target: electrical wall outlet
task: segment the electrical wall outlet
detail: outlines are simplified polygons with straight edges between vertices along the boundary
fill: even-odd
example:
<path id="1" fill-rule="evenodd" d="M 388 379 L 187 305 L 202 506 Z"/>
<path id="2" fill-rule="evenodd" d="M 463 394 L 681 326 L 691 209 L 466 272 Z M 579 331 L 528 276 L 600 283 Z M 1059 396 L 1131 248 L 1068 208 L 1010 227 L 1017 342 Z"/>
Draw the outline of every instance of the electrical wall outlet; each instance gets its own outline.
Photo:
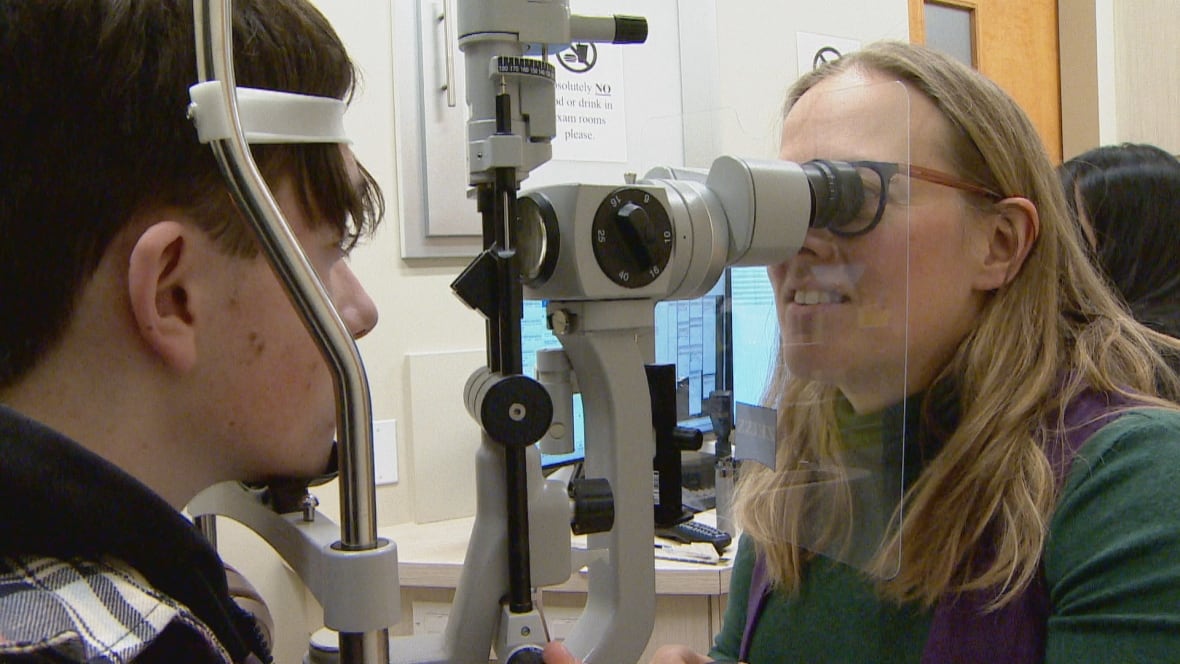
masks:
<path id="1" fill-rule="evenodd" d="M 397 484 L 398 479 L 397 438 L 396 419 L 374 421 L 374 434 L 373 438 L 375 479 L 377 485 Z"/>
<path id="2" fill-rule="evenodd" d="M 444 633 L 452 606 L 449 602 L 412 601 L 413 635 L 439 635 Z"/>

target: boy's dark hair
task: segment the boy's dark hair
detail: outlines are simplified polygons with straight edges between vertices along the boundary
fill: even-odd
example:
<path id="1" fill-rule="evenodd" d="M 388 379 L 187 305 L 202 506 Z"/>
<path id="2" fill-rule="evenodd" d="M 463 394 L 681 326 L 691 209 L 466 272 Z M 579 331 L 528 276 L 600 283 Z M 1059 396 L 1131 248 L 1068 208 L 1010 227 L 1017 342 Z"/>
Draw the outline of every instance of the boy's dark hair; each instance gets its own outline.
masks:
<path id="1" fill-rule="evenodd" d="M 62 337 L 80 291 L 119 232 L 153 209 L 175 209 L 190 215 L 229 252 L 249 257 L 258 251 L 253 235 L 233 204 L 209 147 L 201 144 L 187 115 L 188 88 L 197 81 L 192 0 L 0 0 L 0 227 L 0 389 L 16 382 Z M 326 19 L 305 0 L 237 0 L 234 4 L 235 73 L 237 85 L 349 99 L 357 75 L 343 45 Z M 366 171 L 360 188 L 350 180 L 339 144 L 253 146 L 252 153 L 269 183 L 290 175 L 311 222 L 337 225 L 346 244 L 373 230 L 383 212 L 380 190 Z"/>
<path id="2" fill-rule="evenodd" d="M 1126 300 L 1136 318 L 1157 331 L 1180 338 L 1180 241 L 1180 159 L 1153 145 L 1123 143 L 1093 149 L 1063 163 L 1059 172 L 1072 212 L 1083 215 L 1094 232 L 1096 259 L 1116 289 Z"/>

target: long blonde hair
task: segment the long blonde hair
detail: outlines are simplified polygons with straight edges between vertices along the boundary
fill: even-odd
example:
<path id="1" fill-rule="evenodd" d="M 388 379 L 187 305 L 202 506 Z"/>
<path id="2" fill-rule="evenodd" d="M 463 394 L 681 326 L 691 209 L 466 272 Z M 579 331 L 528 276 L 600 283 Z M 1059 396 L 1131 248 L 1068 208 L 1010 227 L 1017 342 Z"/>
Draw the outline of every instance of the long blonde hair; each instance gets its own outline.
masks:
<path id="1" fill-rule="evenodd" d="M 1156 395 L 1161 385 L 1174 398 L 1178 382 L 1161 355 L 1163 347 L 1180 347 L 1180 342 L 1152 332 L 1134 321 L 1088 260 L 1079 231 L 1069 218 L 1061 186 L 1035 129 L 1014 101 L 986 78 L 947 57 L 919 46 L 880 41 L 804 76 L 788 91 L 783 116 L 814 84 L 854 66 L 892 76 L 930 99 L 951 123 L 954 136 L 947 151 L 960 176 L 1005 195 L 1027 197 L 1039 211 L 1040 232 L 1021 271 L 989 298 L 975 325 L 926 393 L 953 393 L 960 418 L 938 454 L 930 460 L 904 497 L 905 515 L 881 549 L 874 564 L 882 570 L 901 560 L 900 572 L 878 584 L 882 597 L 933 606 L 943 594 L 980 589 L 995 589 L 994 609 L 1016 597 L 1036 575 L 1056 499 L 1060 469 L 1052 468 L 1045 446 L 1062 443 L 1047 431 L 1062 423 L 1062 406 L 1087 389 L 1127 395 L 1165 407 L 1175 407 Z M 767 558 L 771 582 L 790 591 L 798 588 L 809 553 L 789 543 L 806 507 L 784 498 L 791 474 L 818 450 L 829 447 L 836 428 L 834 403 L 839 394 L 834 387 L 789 377 L 780 351 L 766 401 L 779 409 L 778 469 L 744 466 L 736 505 L 741 524 Z M 993 553 L 981 566 L 977 555 L 982 547 Z"/>

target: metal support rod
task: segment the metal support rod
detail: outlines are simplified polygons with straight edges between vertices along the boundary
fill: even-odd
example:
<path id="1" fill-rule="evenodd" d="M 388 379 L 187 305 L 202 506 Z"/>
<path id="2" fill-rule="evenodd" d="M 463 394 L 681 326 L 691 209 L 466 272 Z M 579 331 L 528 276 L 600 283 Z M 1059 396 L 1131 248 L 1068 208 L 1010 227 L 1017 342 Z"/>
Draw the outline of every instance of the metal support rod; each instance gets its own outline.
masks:
<path id="1" fill-rule="evenodd" d="M 232 119 L 233 137 L 210 144 L 230 190 L 248 219 L 273 270 L 283 284 L 293 304 L 330 368 L 337 400 L 337 427 L 340 445 L 341 547 L 346 550 L 369 550 L 378 546 L 376 519 L 371 400 L 359 350 L 281 212 L 251 156 L 238 117 L 235 78 L 233 68 L 232 0 L 194 0 L 198 81 L 220 80 L 224 104 Z M 388 629 L 360 634 L 340 634 L 341 661 L 351 663 L 367 662 L 388 663 Z"/>
<path id="2" fill-rule="evenodd" d="M 456 48 L 455 27 L 456 20 L 451 10 L 451 6 L 447 0 L 442 0 L 438 20 L 443 24 L 444 32 L 443 48 L 444 52 L 446 82 L 443 88 L 446 90 L 447 104 L 449 108 L 454 108 L 457 104 L 454 49 Z"/>
<path id="3" fill-rule="evenodd" d="M 516 193 L 517 185 L 515 167 L 496 168 L 493 212 L 496 232 L 495 245 L 503 249 L 497 277 L 500 294 L 498 359 L 499 371 L 505 375 L 519 374 L 522 370 L 520 323 L 523 316 L 523 293 L 513 246 L 512 227 L 516 214 Z M 509 584 L 509 609 L 516 614 L 532 611 L 530 544 L 529 540 L 528 499 L 525 448 L 506 446 L 506 469 Z M 511 134 L 511 95 L 503 91 L 496 97 L 496 124 L 498 133 Z"/>

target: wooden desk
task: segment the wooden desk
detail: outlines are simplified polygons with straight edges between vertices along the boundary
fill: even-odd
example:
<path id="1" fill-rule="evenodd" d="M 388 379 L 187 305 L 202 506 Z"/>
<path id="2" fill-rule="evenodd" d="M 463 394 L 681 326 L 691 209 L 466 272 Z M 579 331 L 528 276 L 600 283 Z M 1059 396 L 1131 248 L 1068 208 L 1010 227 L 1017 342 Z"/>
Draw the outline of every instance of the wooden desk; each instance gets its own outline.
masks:
<path id="1" fill-rule="evenodd" d="M 379 529 L 379 534 L 397 543 L 403 620 L 394 629 L 395 634 L 430 634 L 443 632 L 458 583 L 474 517 L 424 524 L 403 524 Z M 656 613 L 652 637 L 640 660 L 647 663 L 657 647 L 669 643 L 683 643 L 700 652 L 707 652 L 714 636 L 719 630 L 726 603 L 732 569 L 732 557 L 736 552 L 736 537 L 720 564 L 710 565 L 655 559 Z M 586 601 L 587 577 L 585 570 L 581 570 L 564 583 L 544 589 L 541 602 L 552 637 L 563 638 L 576 622 Z M 703 513 L 697 518 L 712 525 L 712 513 Z M 574 537 L 575 547 L 585 538 Z"/>

